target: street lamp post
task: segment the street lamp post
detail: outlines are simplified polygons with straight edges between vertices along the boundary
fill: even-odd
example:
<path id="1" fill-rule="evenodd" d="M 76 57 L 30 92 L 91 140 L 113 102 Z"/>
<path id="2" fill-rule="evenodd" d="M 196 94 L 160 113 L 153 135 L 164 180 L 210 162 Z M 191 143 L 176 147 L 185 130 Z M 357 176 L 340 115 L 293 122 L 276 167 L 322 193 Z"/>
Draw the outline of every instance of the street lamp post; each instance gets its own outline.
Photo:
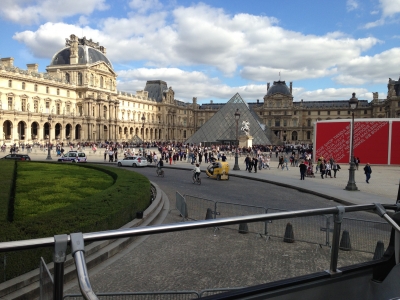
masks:
<path id="1" fill-rule="evenodd" d="M 238 148 L 239 144 L 238 139 L 238 122 L 240 118 L 240 116 L 239 109 L 237 109 L 234 115 L 236 123 L 236 143 L 235 160 L 235 164 L 233 170 L 240 170 L 238 163 Z"/>
<path id="2" fill-rule="evenodd" d="M 51 135 L 51 123 L 52 119 L 51 115 L 48 116 L 49 126 L 49 133 L 48 137 L 49 135 L 48 150 L 48 154 L 46 160 L 52 160 L 51 153 L 50 154 L 50 149 L 51 145 L 50 147 Z"/>
<path id="3" fill-rule="evenodd" d="M 349 101 L 349 106 L 352 111 L 352 118 L 351 135 L 350 164 L 349 174 L 349 178 L 346 188 L 345 186 L 345 190 L 352 191 L 358 191 L 355 180 L 355 170 L 354 149 L 354 112 L 358 105 L 358 99 L 354 96 L 357 95 L 353 92 L 352 97 Z"/>
<path id="4" fill-rule="evenodd" d="M 146 120 L 144 113 L 141 118 L 142 122 L 142 131 L 143 143 L 144 141 L 144 128 L 145 118 Z"/>

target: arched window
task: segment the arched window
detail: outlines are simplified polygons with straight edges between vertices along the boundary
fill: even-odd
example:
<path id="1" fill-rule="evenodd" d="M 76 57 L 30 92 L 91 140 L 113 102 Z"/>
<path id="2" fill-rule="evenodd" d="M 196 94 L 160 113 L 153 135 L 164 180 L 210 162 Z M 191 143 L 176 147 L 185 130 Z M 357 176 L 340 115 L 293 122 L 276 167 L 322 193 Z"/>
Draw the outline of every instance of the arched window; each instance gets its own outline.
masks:
<path id="1" fill-rule="evenodd" d="M 38 85 L 36 83 L 34 86 L 34 91 L 37 92 L 38 90 Z"/>
<path id="2" fill-rule="evenodd" d="M 49 87 L 46 87 L 46 93 L 49 93 Z"/>
<path id="3" fill-rule="evenodd" d="M 11 88 L 12 86 L 12 80 L 9 80 L 8 83 L 8 87 Z"/>
<path id="4" fill-rule="evenodd" d="M 79 72 L 78 75 L 78 85 L 81 85 L 79 86 L 83 85 L 83 77 L 81 72 Z"/>
<path id="5" fill-rule="evenodd" d="M 25 82 L 22 82 L 22 88 L 24 91 L 26 86 Z"/>
<path id="6" fill-rule="evenodd" d="M 60 95 L 60 89 L 57 89 L 57 95 Z"/>

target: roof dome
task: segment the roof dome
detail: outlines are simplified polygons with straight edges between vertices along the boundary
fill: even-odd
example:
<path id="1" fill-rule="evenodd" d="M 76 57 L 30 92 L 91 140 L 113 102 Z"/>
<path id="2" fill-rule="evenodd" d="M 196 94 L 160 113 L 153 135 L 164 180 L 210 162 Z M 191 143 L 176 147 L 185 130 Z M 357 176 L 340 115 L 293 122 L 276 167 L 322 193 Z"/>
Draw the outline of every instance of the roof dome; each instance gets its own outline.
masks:
<path id="1" fill-rule="evenodd" d="M 112 68 L 113 68 L 112 64 L 104 54 L 100 51 L 91 47 L 84 45 L 78 45 L 78 64 L 92 64 L 100 61 L 104 62 Z M 50 65 L 52 66 L 59 65 L 70 65 L 70 47 L 66 47 L 54 55 Z"/>
<path id="2" fill-rule="evenodd" d="M 280 93 L 280 94 L 292 96 L 289 89 L 285 82 L 286 81 L 282 81 L 278 80 L 280 81 L 274 81 L 273 86 L 269 88 L 267 93 L 266 96 L 270 96 L 274 94 Z"/>

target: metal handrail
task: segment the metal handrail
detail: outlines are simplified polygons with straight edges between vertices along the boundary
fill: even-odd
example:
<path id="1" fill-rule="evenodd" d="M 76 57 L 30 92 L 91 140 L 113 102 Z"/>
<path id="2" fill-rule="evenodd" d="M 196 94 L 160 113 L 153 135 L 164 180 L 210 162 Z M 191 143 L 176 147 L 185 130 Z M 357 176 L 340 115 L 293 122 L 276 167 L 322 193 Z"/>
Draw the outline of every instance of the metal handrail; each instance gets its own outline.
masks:
<path id="1" fill-rule="evenodd" d="M 90 242 L 137 236 L 149 235 L 163 233 L 197 229 L 211 227 L 215 227 L 247 222 L 248 223 L 273 220 L 288 218 L 292 218 L 328 214 L 338 214 L 339 210 L 338 207 L 332 207 L 328 208 L 312 209 L 293 211 L 289 211 L 273 213 L 253 215 L 241 216 L 190 222 L 139 227 L 113 230 L 98 232 L 84 233 L 83 238 L 84 242 Z M 19 250 L 53 246 L 55 245 L 54 237 L 46 237 L 48 238 L 33 239 L 18 241 L 0 242 L 0 252 L 5 252 Z M 348 212 L 366 211 L 375 209 L 375 204 L 364 204 L 360 205 L 345 206 L 343 211 Z M 393 210 L 399 209 L 397 205 L 386 204 L 381 206 L 386 209 Z M 68 237 L 68 244 L 72 243 L 69 235 Z"/>
<path id="2" fill-rule="evenodd" d="M 338 275 L 342 272 L 337 269 L 340 231 L 344 213 L 360 211 L 373 210 L 386 220 L 396 231 L 400 233 L 400 226 L 388 216 L 385 209 L 400 210 L 400 204 L 394 205 L 368 204 L 366 205 L 340 206 L 328 208 L 302 210 L 294 211 L 233 217 L 190 222 L 140 227 L 88 233 L 73 233 L 69 235 L 64 235 L 62 240 L 63 248 L 67 242 L 71 246 L 72 254 L 74 258 L 77 271 L 79 284 L 82 294 L 85 299 L 94 300 L 98 299 L 96 295 L 93 291 L 89 279 L 84 254 L 84 243 L 98 241 L 138 236 L 155 234 L 222 226 L 240 223 L 248 223 L 281 219 L 330 214 L 335 216 L 334 222 L 333 241 L 331 251 L 331 259 L 329 272 L 333 277 Z M 57 246 L 57 236 L 50 238 L 46 238 L 18 241 L 4 242 L 0 243 L 0 252 L 12 251 L 49 246 Z M 62 296 L 62 290 L 59 286 L 62 282 L 62 275 L 57 272 L 54 281 L 54 299 L 59 300 Z M 63 262 L 60 260 L 61 265 L 58 269 L 63 270 Z"/>

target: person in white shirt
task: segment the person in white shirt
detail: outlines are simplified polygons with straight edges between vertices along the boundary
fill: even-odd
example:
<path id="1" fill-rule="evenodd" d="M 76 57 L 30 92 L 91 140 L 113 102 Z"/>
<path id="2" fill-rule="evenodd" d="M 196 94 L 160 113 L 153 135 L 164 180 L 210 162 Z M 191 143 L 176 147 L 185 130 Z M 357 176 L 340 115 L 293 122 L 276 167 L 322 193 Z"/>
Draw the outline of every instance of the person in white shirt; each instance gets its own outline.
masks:
<path id="1" fill-rule="evenodd" d="M 329 174 L 330 178 L 332 178 L 331 169 L 331 165 L 329 161 L 327 161 L 327 163 L 325 165 L 325 177 L 326 179 Z"/>
<path id="2" fill-rule="evenodd" d="M 200 166 L 197 162 L 196 164 L 193 171 L 195 172 L 194 176 L 197 178 L 198 178 L 201 172 L 200 167 Z"/>

